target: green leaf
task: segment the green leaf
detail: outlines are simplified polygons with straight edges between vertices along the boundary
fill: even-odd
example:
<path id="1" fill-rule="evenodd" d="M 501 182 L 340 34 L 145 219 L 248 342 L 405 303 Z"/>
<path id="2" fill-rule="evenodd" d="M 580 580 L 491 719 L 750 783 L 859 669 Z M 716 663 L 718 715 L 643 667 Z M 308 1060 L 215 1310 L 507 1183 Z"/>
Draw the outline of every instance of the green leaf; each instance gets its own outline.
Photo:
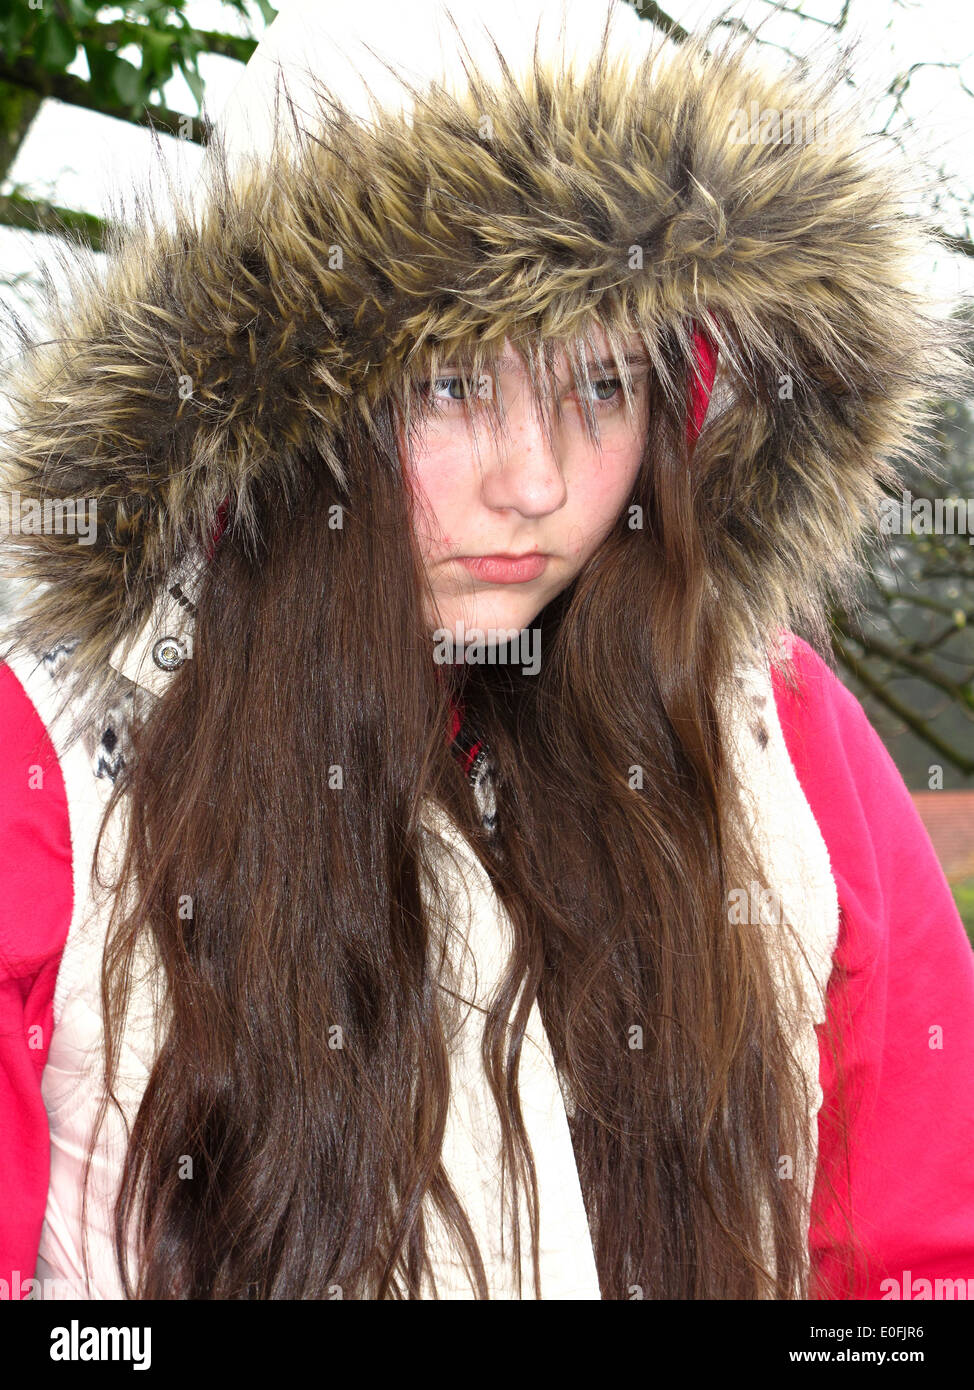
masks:
<path id="1" fill-rule="evenodd" d="M 99 98 L 106 103 L 122 105 L 128 107 L 140 107 L 145 101 L 145 89 L 140 72 L 131 64 L 97 45 L 94 40 L 85 44 L 85 50 L 88 60 L 91 84 Z"/>
<path id="2" fill-rule="evenodd" d="M 141 104 L 144 98 L 144 87 L 138 70 L 126 60 L 114 56 L 110 73 L 113 90 L 121 103 L 128 106 L 136 106 Z"/>
<path id="3" fill-rule="evenodd" d="M 112 55 L 92 41 L 83 44 L 88 63 L 90 84 L 97 98 L 101 101 L 107 103 L 114 100 L 114 89 L 111 76 Z"/>
<path id="4" fill-rule="evenodd" d="M 38 29 L 34 45 L 35 58 L 39 65 L 50 71 L 63 72 L 73 60 L 78 50 L 78 42 L 75 33 L 59 17 L 51 16 Z"/>
<path id="5" fill-rule="evenodd" d="M 37 12 L 30 11 L 25 4 L 13 6 L 8 16 L 0 24 L 0 46 L 9 61 L 13 61 L 24 46 L 24 40 L 36 26 L 38 17 Z"/>
<path id="6" fill-rule="evenodd" d="M 174 63 L 173 47 L 176 41 L 176 35 L 146 29 L 142 47 L 143 58 L 142 69 L 143 75 L 155 86 L 168 80 L 173 73 Z"/>
<path id="7" fill-rule="evenodd" d="M 97 6 L 88 4 L 83 0 L 66 0 L 67 7 L 71 17 L 77 26 L 86 26 L 95 22 L 97 14 Z"/>
<path id="8" fill-rule="evenodd" d="M 184 62 L 180 61 L 179 66 L 192 93 L 197 103 L 198 107 L 202 108 L 204 85 L 197 71 Z"/>

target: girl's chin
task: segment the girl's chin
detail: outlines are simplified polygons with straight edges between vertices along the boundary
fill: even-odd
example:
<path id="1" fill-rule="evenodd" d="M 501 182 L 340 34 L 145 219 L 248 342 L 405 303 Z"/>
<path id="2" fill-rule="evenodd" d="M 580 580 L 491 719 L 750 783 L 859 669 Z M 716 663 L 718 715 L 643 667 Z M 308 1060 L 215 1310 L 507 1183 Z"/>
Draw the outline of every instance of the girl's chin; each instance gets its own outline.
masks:
<path id="1" fill-rule="evenodd" d="M 463 609 L 442 606 L 433 627 L 454 632 L 458 623 L 465 629 L 496 630 L 505 629 L 519 631 L 529 626 L 540 610 L 528 605 L 492 605 L 482 604 L 475 607 L 467 606 Z"/>

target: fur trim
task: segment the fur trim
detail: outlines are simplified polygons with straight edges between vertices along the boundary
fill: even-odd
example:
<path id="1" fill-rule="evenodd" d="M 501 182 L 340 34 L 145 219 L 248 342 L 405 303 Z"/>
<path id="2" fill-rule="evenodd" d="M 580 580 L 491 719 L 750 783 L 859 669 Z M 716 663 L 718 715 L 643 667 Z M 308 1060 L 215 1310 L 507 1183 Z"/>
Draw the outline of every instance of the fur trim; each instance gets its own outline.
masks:
<path id="1" fill-rule="evenodd" d="M 435 85 L 418 98 L 411 118 L 389 108 L 371 127 L 323 98 L 319 116 L 247 176 L 230 172 L 213 146 L 203 206 L 176 197 L 167 215 L 140 201 L 134 231 L 114 238 L 104 275 L 92 255 L 79 252 L 67 290 L 50 292 L 50 316 L 39 341 L 20 329 L 24 354 L 7 384 L 16 420 L 2 451 L 4 487 L 39 499 L 93 497 L 99 510 L 96 543 L 82 546 L 72 535 L 11 536 L 5 547 L 34 588 L 15 633 L 36 651 L 73 638 L 73 667 L 96 682 L 111 651 L 142 628 L 171 572 L 206 544 L 221 500 L 231 498 L 229 527 L 242 536 L 260 534 L 251 492 L 255 480 L 279 482 L 283 505 L 300 459 L 317 456 L 342 481 L 342 433 L 356 423 L 371 429 L 376 405 L 397 391 L 403 375 L 473 349 L 480 363 L 510 335 L 535 349 L 601 328 L 615 352 L 626 333 L 639 332 L 675 402 L 684 402 L 694 320 L 707 320 L 721 351 L 717 393 L 694 453 L 712 579 L 741 635 L 809 624 L 827 586 L 847 578 L 896 454 L 920 443 L 927 399 L 956 387 L 963 369 L 950 332 L 913 293 L 914 267 L 931 233 L 912 213 L 908 175 L 882 163 L 838 104 L 839 66 L 801 77 L 762 72 L 749 51 L 662 42 L 636 64 L 596 51 L 585 73 L 537 60 L 530 76 L 487 85 L 472 70 L 470 92 L 457 98 Z M 734 139 L 737 112 L 833 110 L 829 139 L 766 143 Z M 792 399 L 779 400 L 780 376 L 792 379 Z M 632 247 L 642 248 L 643 268 L 632 269 Z"/>

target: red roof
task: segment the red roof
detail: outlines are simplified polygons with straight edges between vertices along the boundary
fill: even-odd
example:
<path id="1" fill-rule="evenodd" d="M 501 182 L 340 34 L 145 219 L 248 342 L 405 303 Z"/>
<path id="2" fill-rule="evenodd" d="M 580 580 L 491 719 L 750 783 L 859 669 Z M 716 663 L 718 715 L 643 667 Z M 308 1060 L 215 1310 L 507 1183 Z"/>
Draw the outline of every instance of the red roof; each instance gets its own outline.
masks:
<path id="1" fill-rule="evenodd" d="M 931 839 L 947 879 L 952 882 L 974 876 L 974 791 L 943 791 L 912 792 L 913 800 Z"/>

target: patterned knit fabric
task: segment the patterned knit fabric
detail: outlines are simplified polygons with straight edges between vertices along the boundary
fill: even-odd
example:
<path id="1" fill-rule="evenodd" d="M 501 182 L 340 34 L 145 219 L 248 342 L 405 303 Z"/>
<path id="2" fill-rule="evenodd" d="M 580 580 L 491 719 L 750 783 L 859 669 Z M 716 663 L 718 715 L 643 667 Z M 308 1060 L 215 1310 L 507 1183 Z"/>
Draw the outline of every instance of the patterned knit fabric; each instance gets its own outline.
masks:
<path id="1" fill-rule="evenodd" d="M 488 834 L 494 836 L 497 824 L 497 812 L 494 780 L 495 768 L 488 746 L 465 717 L 462 703 L 454 705 L 450 733 L 453 749 L 460 759 L 473 791 L 483 827 Z"/>

